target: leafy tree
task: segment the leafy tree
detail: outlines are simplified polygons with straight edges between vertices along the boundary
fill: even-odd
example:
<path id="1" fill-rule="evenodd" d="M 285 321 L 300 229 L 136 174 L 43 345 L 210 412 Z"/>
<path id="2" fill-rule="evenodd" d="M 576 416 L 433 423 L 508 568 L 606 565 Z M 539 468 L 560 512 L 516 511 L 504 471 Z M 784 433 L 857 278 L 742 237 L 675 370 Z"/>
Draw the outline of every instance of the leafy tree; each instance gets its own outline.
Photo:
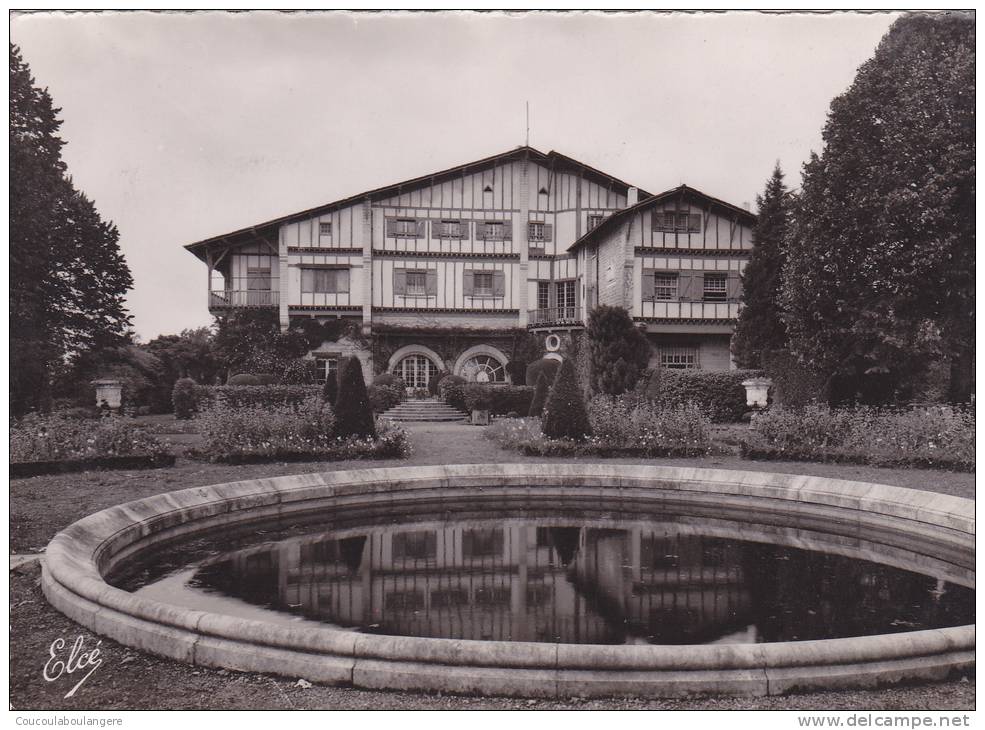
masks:
<path id="1" fill-rule="evenodd" d="M 53 370 L 74 353 L 84 350 L 124 345 L 130 318 L 124 307 L 124 296 L 132 284 L 131 274 L 119 249 L 119 234 L 115 226 L 102 220 L 91 201 L 73 186 L 61 157 L 62 140 L 57 136 L 61 123 L 48 91 L 38 88 L 17 47 L 10 45 L 10 75 L 10 230 L 10 410 L 15 414 L 49 405 Z"/>
<path id="2" fill-rule="evenodd" d="M 348 357 L 341 360 L 339 375 L 339 389 L 335 404 L 336 434 L 343 437 L 354 436 L 375 438 L 376 433 L 374 420 L 360 361 L 355 357 Z"/>
<path id="3" fill-rule="evenodd" d="M 547 378 L 542 371 L 538 378 L 528 415 L 531 417 L 536 417 L 541 416 L 546 402 L 550 387 Z"/>
<path id="4" fill-rule="evenodd" d="M 183 378 L 190 378 L 201 384 L 212 384 L 219 373 L 220 368 L 213 351 L 213 332 L 208 326 L 195 329 L 186 329 L 177 335 L 160 335 L 141 347 L 161 359 L 167 367 L 174 381 Z"/>
<path id="5" fill-rule="evenodd" d="M 614 395 L 619 395 L 634 388 L 649 360 L 650 346 L 646 337 L 634 324 L 628 312 L 624 308 L 602 305 L 591 311 L 586 331 L 590 346 L 594 391 Z"/>
<path id="6" fill-rule="evenodd" d="M 964 401 L 971 393 L 974 348 L 975 54 L 975 20 L 970 13 L 909 14 L 894 23 L 871 59 L 862 66 L 848 91 L 833 101 L 824 133 L 825 150 L 806 164 L 783 269 L 783 317 L 792 351 L 810 367 L 832 380 L 846 376 L 857 381 L 875 374 L 892 379 L 897 394 L 925 372 L 929 363 L 945 358 L 951 362 L 951 398 Z"/>
<path id="7" fill-rule="evenodd" d="M 764 365 L 763 354 L 782 349 L 786 346 L 786 334 L 780 314 L 781 273 L 785 255 L 785 240 L 789 229 L 792 206 L 791 196 L 784 184 L 782 171 L 778 162 L 761 196 L 757 196 L 758 219 L 753 231 L 754 244 L 749 261 L 742 275 L 742 305 L 731 348 L 739 368 L 759 368 Z"/>
<path id="8" fill-rule="evenodd" d="M 558 371 L 543 411 L 542 431 L 549 438 L 564 438 L 576 440 L 582 440 L 592 433 L 583 395 L 578 385 L 575 366 L 570 358 L 565 358 Z"/>

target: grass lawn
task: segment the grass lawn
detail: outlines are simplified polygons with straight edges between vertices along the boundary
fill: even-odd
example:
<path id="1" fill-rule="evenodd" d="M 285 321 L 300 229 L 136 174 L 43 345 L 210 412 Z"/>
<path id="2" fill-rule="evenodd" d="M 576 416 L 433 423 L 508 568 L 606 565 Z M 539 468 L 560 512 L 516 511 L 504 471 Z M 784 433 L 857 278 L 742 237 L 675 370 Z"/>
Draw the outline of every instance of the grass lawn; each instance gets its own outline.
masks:
<path id="1" fill-rule="evenodd" d="M 12 709 L 288 709 L 293 708 L 364 709 L 528 709 L 973 709 L 975 682 L 962 678 L 939 684 L 878 690 L 805 694 L 785 698 L 699 699 L 680 701 L 538 701 L 434 696 L 325 687 L 300 688 L 288 679 L 203 669 L 152 657 L 104 639 L 100 648 L 105 662 L 69 700 L 62 697 L 77 680 L 46 682 L 41 675 L 52 641 L 60 637 L 70 644 L 81 634 L 93 646 L 98 639 L 48 606 L 38 586 L 37 563 L 10 572 L 10 705 Z M 180 456 L 174 468 L 144 471 L 108 471 L 35 477 L 10 481 L 10 553 L 41 551 L 55 533 L 87 514 L 129 500 L 193 486 L 297 473 L 383 466 L 469 463 L 589 461 L 612 463 L 702 467 L 805 474 L 881 483 L 974 498 L 974 474 L 791 462 L 752 462 L 730 455 L 685 459 L 558 459 L 522 456 L 502 450 L 482 435 L 483 428 L 454 424 L 415 424 L 408 427 L 414 451 L 408 460 L 297 463 L 235 466 L 193 462 Z M 194 434 L 169 435 L 169 419 L 157 418 L 155 430 L 174 441 L 179 454 L 197 438 Z"/>

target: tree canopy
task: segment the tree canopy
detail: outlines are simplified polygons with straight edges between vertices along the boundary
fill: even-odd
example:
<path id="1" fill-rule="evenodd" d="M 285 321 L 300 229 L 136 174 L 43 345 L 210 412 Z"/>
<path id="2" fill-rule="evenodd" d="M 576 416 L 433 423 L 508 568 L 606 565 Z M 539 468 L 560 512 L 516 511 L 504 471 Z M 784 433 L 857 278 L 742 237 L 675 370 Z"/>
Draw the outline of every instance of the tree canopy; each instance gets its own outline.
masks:
<path id="1" fill-rule="evenodd" d="M 952 363 L 952 398 L 964 399 L 970 394 L 974 341 L 975 59 L 975 20 L 970 13 L 909 14 L 894 23 L 874 54 L 860 69 L 850 89 L 833 101 L 823 135 L 825 150 L 806 164 L 782 274 L 784 320 L 792 351 L 813 368 L 828 375 L 886 373 L 901 381 L 918 377 L 930 363 L 943 358 Z"/>
<path id="2" fill-rule="evenodd" d="M 785 255 L 785 240 L 789 229 L 792 203 L 791 196 L 785 185 L 783 173 L 778 162 L 762 194 L 757 196 L 758 219 L 753 231 L 754 243 L 749 260 L 742 274 L 742 305 L 731 347 L 734 358 L 740 368 L 758 368 L 763 366 L 765 352 L 783 349 L 786 345 L 786 335 L 779 308 L 779 300 L 782 284 L 781 273 Z"/>
<path id="3" fill-rule="evenodd" d="M 119 346 L 125 344 L 130 321 L 123 298 L 134 282 L 119 247 L 119 233 L 113 224 L 102 220 L 92 201 L 74 187 L 61 156 L 62 141 L 57 135 L 62 122 L 47 90 L 37 86 L 17 47 L 10 44 L 10 246 L 10 383 L 11 411 L 15 414 L 49 405 L 53 371 L 72 354 L 84 349 Z"/>

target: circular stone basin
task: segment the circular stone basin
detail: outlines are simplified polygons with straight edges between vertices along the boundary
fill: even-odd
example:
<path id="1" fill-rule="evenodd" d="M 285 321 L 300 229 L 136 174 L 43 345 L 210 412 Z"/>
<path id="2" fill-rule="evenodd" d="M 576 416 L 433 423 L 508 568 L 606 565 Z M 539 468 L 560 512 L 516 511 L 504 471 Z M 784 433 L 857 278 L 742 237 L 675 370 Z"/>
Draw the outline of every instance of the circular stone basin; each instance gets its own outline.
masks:
<path id="1" fill-rule="evenodd" d="M 938 494 L 848 481 L 749 472 L 594 464 L 501 464 L 379 469 L 298 475 L 184 490 L 121 505 L 87 517 L 57 535 L 47 549 L 43 586 L 50 603 L 86 627 L 128 645 L 189 663 L 366 687 L 530 696 L 681 696 L 700 693 L 758 695 L 936 679 L 973 668 L 974 513 L 972 501 Z"/>

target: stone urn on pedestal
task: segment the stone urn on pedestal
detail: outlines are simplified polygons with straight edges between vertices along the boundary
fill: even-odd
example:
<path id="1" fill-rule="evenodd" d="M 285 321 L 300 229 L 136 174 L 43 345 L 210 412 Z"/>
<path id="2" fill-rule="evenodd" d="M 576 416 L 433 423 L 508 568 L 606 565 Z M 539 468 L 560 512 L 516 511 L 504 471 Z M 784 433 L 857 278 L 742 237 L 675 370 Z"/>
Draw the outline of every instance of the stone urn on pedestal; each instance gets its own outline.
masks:
<path id="1" fill-rule="evenodd" d="M 752 417 L 767 407 L 768 401 L 769 391 L 772 385 L 771 379 L 766 377 L 756 377 L 741 381 L 746 391 L 746 401 L 750 411 L 743 417 L 751 421 Z"/>

